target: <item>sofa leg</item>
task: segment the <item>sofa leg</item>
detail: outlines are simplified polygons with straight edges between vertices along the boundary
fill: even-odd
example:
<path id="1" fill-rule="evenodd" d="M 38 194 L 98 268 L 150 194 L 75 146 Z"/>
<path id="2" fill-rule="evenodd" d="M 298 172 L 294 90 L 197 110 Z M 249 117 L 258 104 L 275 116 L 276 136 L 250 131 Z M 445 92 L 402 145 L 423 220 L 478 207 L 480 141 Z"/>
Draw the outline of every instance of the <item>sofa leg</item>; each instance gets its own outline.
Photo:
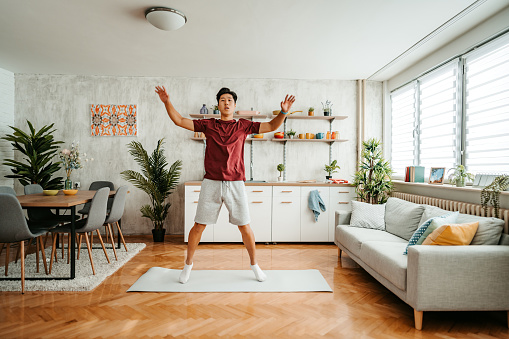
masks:
<path id="1" fill-rule="evenodd" d="M 507 311 L 507 325 L 509 329 L 509 311 Z"/>
<path id="2" fill-rule="evenodd" d="M 414 313 L 415 327 L 417 330 L 422 330 L 423 315 L 423 311 L 418 311 L 414 309 Z"/>
<path id="3" fill-rule="evenodd" d="M 341 259 L 342 251 L 338 246 L 338 255 L 339 259 Z"/>

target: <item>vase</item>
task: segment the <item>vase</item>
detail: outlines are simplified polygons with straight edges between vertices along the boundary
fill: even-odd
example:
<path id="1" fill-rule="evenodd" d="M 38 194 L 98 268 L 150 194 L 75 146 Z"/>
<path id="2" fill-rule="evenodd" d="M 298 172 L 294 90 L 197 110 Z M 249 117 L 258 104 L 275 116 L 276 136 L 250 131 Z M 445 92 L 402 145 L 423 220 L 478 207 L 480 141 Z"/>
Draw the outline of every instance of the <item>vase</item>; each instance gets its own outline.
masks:
<path id="1" fill-rule="evenodd" d="M 162 229 L 152 229 L 153 237 L 153 241 L 156 242 L 164 242 L 165 231 L 167 231 L 164 228 Z"/>
<path id="2" fill-rule="evenodd" d="M 465 178 L 458 178 L 456 182 L 456 187 L 465 187 Z"/>
<path id="3" fill-rule="evenodd" d="M 214 109 L 213 114 L 220 114 L 220 112 L 217 108 L 217 110 L 215 110 Z"/>
<path id="4" fill-rule="evenodd" d="M 67 178 L 64 183 L 64 189 L 69 190 L 73 189 L 73 183 L 71 179 L 69 178 L 71 177 L 67 177 Z"/>
<path id="5" fill-rule="evenodd" d="M 324 116 L 330 116 L 330 111 L 324 111 Z"/>
<path id="6" fill-rule="evenodd" d="M 203 104 L 202 108 L 200 110 L 200 114 L 208 114 L 208 110 L 205 104 Z"/>

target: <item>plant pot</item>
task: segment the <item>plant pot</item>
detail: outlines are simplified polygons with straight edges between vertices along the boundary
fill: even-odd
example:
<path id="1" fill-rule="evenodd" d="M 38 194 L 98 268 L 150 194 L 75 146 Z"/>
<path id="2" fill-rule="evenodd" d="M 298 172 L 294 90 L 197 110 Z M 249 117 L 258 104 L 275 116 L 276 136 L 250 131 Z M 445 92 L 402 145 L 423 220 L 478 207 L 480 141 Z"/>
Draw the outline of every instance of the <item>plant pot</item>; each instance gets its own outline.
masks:
<path id="1" fill-rule="evenodd" d="M 314 116 L 314 111 L 308 111 L 308 116 Z"/>
<path id="2" fill-rule="evenodd" d="M 289 135 L 289 137 L 288 135 L 289 139 L 294 139 L 294 135 Z"/>
<path id="3" fill-rule="evenodd" d="M 278 182 L 282 182 L 283 181 L 283 177 L 281 176 L 278 177 Z"/>
<path id="4" fill-rule="evenodd" d="M 328 111 L 324 111 L 324 116 L 330 116 L 330 112 Z"/>
<path id="5" fill-rule="evenodd" d="M 164 242 L 165 231 L 167 231 L 164 228 L 162 229 L 153 229 L 152 231 L 153 237 L 153 241 L 156 242 Z"/>
<path id="6" fill-rule="evenodd" d="M 465 187 L 465 178 L 459 178 L 461 179 L 457 179 L 456 183 L 456 187 Z"/>
<path id="7" fill-rule="evenodd" d="M 326 180 L 328 180 L 332 179 L 332 176 L 326 176 Z"/>

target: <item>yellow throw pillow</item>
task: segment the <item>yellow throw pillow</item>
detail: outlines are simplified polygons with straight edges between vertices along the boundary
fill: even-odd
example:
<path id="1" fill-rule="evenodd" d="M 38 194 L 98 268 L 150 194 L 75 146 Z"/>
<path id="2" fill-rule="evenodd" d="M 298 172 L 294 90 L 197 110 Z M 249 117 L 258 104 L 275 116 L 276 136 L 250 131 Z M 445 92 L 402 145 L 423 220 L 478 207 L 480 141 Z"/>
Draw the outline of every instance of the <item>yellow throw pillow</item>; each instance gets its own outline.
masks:
<path id="1" fill-rule="evenodd" d="M 473 223 L 455 224 L 445 225 L 441 226 L 432 232 L 424 241 L 421 245 L 469 245 L 472 241 L 475 235 L 479 225 L 479 222 L 471 222 Z"/>

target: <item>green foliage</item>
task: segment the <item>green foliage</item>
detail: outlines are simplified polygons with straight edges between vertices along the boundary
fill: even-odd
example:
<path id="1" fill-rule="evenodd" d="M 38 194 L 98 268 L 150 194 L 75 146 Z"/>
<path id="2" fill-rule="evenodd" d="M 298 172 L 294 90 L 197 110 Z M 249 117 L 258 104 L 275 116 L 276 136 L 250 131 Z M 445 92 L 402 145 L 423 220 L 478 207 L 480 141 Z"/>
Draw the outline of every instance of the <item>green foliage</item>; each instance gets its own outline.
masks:
<path id="1" fill-rule="evenodd" d="M 140 209 L 142 216 L 150 219 L 153 223 L 155 229 L 162 229 L 171 204 L 165 201 L 176 187 L 180 177 L 182 166 L 182 160 L 175 161 L 168 170 L 168 163 L 165 156 L 163 147 L 164 139 L 159 139 L 157 146 L 150 156 L 148 154 L 140 142 L 132 141 L 128 146 L 129 152 L 141 168 L 141 173 L 132 170 L 128 170 L 121 172 L 123 179 L 129 182 L 146 193 L 150 197 L 151 203 L 143 206 Z"/>
<path id="2" fill-rule="evenodd" d="M 338 168 L 339 170 L 340 168 L 341 167 L 337 166 L 337 160 L 333 160 L 330 165 L 325 165 L 324 169 L 328 174 L 330 176 L 333 174 L 331 173 L 336 173 Z"/>
<path id="3" fill-rule="evenodd" d="M 21 152 L 24 156 L 22 161 L 17 161 L 13 159 L 5 159 L 3 165 L 11 167 L 12 175 L 7 175 L 4 177 L 18 179 L 23 186 L 31 184 L 39 184 L 45 189 L 60 189 L 63 187 L 62 183 L 63 177 L 56 177 L 52 178 L 52 175 L 60 169 L 60 161 L 54 162 L 51 161 L 58 151 L 57 150 L 62 141 L 55 141 L 52 133 L 56 130 L 51 130 L 54 124 L 44 126 L 37 132 L 32 124 L 27 120 L 30 132 L 26 133 L 20 129 L 10 126 L 14 133 L 1 138 L 10 142 L 14 150 Z"/>
<path id="4" fill-rule="evenodd" d="M 499 218 L 499 210 L 500 206 L 499 197 L 501 191 L 505 191 L 509 186 L 509 175 L 502 175 L 495 178 L 492 183 L 484 188 L 481 193 L 481 203 L 483 207 L 484 212 L 484 216 L 487 217 L 488 204 L 491 203 L 494 208 L 494 214 L 496 218 Z"/>
<path id="5" fill-rule="evenodd" d="M 284 171 L 285 169 L 285 168 L 284 164 L 278 164 L 277 167 L 277 169 L 280 173 Z"/>
<path id="6" fill-rule="evenodd" d="M 448 171 L 453 170 L 455 171 L 449 176 L 449 180 L 451 184 L 454 184 L 458 186 L 459 184 L 464 183 L 465 179 L 470 179 L 468 180 L 472 181 L 474 180 L 474 176 L 472 173 L 468 173 L 463 165 L 459 165 L 455 168 Z"/>
<path id="7" fill-rule="evenodd" d="M 381 144 L 379 140 L 373 138 L 363 142 L 362 159 L 359 165 L 359 169 L 355 174 L 353 184 L 356 186 L 357 200 L 373 204 L 382 204 L 386 202 L 393 188 L 393 184 L 390 177 L 392 170 L 390 164 L 383 158 Z"/>
<path id="8" fill-rule="evenodd" d="M 292 129 L 289 129 L 291 130 L 287 132 L 287 135 L 292 136 L 293 134 L 293 137 L 296 133 L 297 132 Z"/>
<path id="9" fill-rule="evenodd" d="M 312 107 L 311 107 L 307 110 L 310 112 L 314 112 L 314 108 Z"/>

